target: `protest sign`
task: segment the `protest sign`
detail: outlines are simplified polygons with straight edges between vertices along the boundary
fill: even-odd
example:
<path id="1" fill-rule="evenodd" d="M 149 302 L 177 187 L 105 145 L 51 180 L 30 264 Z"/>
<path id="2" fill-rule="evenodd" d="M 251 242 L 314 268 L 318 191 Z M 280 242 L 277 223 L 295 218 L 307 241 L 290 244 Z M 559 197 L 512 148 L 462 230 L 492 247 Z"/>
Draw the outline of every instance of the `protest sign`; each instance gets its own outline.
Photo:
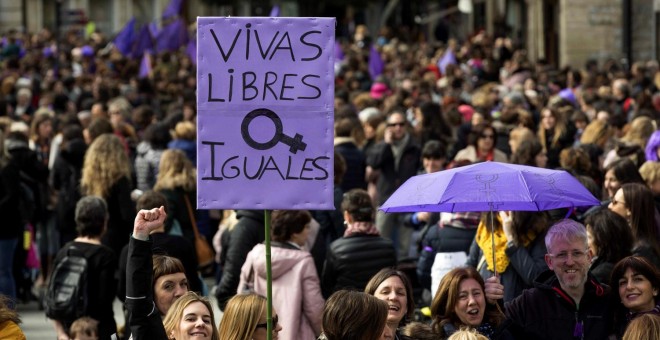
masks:
<path id="1" fill-rule="evenodd" d="M 197 23 L 197 64 L 198 180 L 197 201 L 199 209 L 333 209 L 333 112 L 334 82 L 333 63 L 335 18 L 283 18 L 199 17 Z"/>

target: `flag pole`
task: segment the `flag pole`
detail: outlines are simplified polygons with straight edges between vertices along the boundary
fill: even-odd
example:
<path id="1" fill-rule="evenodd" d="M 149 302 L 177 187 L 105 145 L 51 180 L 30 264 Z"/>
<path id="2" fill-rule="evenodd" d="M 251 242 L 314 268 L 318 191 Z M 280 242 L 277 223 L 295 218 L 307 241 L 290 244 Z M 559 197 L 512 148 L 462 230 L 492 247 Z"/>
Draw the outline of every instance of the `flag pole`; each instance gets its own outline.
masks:
<path id="1" fill-rule="evenodd" d="M 270 240 L 271 218 L 271 210 L 264 210 L 265 239 L 266 272 L 267 286 L 267 340 L 272 340 L 272 333 L 273 329 L 272 318 L 272 284 L 271 261 L 271 249 Z"/>

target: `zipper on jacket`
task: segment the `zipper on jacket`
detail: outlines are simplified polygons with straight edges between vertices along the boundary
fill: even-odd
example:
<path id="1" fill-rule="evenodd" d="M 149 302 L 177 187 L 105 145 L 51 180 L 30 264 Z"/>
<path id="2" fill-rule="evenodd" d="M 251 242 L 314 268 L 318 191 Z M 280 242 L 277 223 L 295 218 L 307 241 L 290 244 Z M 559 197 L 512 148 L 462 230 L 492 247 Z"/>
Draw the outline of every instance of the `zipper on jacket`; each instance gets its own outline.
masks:
<path id="1" fill-rule="evenodd" d="M 579 315 L 578 317 L 579 309 L 579 305 L 576 305 L 575 318 L 575 326 L 573 336 L 574 338 L 578 338 L 583 340 L 584 338 L 583 322 L 579 320 Z"/>

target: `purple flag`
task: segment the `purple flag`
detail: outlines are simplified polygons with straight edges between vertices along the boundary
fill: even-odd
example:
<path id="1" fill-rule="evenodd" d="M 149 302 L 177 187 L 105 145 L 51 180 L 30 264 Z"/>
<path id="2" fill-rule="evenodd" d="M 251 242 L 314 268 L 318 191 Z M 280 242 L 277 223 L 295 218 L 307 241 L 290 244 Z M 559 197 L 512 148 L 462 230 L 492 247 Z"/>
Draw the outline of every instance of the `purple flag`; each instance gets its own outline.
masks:
<path id="1" fill-rule="evenodd" d="M 120 53 L 124 56 L 129 57 L 132 50 L 133 44 L 135 41 L 135 25 L 136 19 L 132 18 L 116 36 L 114 40 L 114 43 Z"/>
<path id="2" fill-rule="evenodd" d="M 142 57 L 145 52 L 149 51 L 153 51 L 153 39 L 151 35 L 150 30 L 148 25 L 143 25 L 139 32 L 135 43 L 133 49 L 132 57 L 136 59 Z"/>
<path id="3" fill-rule="evenodd" d="M 443 76 L 445 75 L 446 67 L 451 64 L 457 64 L 457 61 L 454 53 L 451 49 L 447 49 L 444 54 L 442 58 L 438 61 L 438 67 L 440 70 Z"/>
<path id="4" fill-rule="evenodd" d="M 139 78 L 146 78 L 151 74 L 152 70 L 151 56 L 149 52 L 145 52 L 142 58 L 140 63 L 139 74 Z"/>
<path id="5" fill-rule="evenodd" d="M 294 209 L 333 210 L 333 106 L 334 86 L 333 55 L 335 24 L 335 18 L 199 17 L 197 21 L 197 63 L 198 153 L 197 202 L 200 209 Z"/>
<path id="6" fill-rule="evenodd" d="M 271 10 L 269 17 L 279 17 L 280 15 L 280 9 L 279 5 L 274 5 Z"/>
<path id="7" fill-rule="evenodd" d="M 158 24 L 155 22 L 151 22 L 148 26 L 149 31 L 152 37 L 157 37 L 159 33 L 159 31 Z"/>
<path id="8" fill-rule="evenodd" d="M 384 63 L 382 59 L 380 54 L 372 44 L 370 51 L 368 64 L 369 68 L 369 72 L 372 80 L 381 75 L 384 69 Z"/>
<path id="9" fill-rule="evenodd" d="M 171 0 L 170 2 L 163 12 L 162 17 L 164 19 L 166 19 L 172 17 L 178 16 L 181 10 L 182 0 Z"/>
<path id="10" fill-rule="evenodd" d="M 341 42 L 339 40 L 335 40 L 334 53 L 335 63 L 343 60 L 345 56 L 344 52 L 343 51 Z"/>
<path id="11" fill-rule="evenodd" d="M 187 54 L 193 64 L 196 65 L 197 63 L 197 41 L 194 39 L 190 39 L 187 46 L 186 51 Z"/>
<path id="12" fill-rule="evenodd" d="M 175 51 L 186 44 L 188 40 L 188 34 L 187 29 L 183 20 L 179 18 L 174 21 L 166 26 L 160 31 L 156 40 L 156 51 L 159 53 L 165 51 Z"/>

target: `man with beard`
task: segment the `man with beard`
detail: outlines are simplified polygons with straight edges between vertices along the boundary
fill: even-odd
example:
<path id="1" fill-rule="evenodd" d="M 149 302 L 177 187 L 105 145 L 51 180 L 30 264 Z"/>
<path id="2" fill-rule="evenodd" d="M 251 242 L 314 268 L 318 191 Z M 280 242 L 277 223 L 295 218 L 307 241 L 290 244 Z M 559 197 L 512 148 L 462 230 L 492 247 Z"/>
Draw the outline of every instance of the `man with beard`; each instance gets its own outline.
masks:
<path id="1" fill-rule="evenodd" d="M 534 288 L 526 290 L 519 296 L 505 305 L 505 314 L 512 322 L 511 332 L 521 339 L 606 339 L 612 333 L 609 302 L 609 287 L 600 283 L 588 271 L 592 256 L 588 249 L 586 228 L 581 224 L 572 220 L 562 220 L 552 226 L 545 237 L 545 241 L 548 253 L 544 258 L 550 270 L 540 274 L 534 283 Z M 490 300 L 502 300 L 504 290 L 497 277 L 492 277 L 486 280 L 486 297 Z"/>

